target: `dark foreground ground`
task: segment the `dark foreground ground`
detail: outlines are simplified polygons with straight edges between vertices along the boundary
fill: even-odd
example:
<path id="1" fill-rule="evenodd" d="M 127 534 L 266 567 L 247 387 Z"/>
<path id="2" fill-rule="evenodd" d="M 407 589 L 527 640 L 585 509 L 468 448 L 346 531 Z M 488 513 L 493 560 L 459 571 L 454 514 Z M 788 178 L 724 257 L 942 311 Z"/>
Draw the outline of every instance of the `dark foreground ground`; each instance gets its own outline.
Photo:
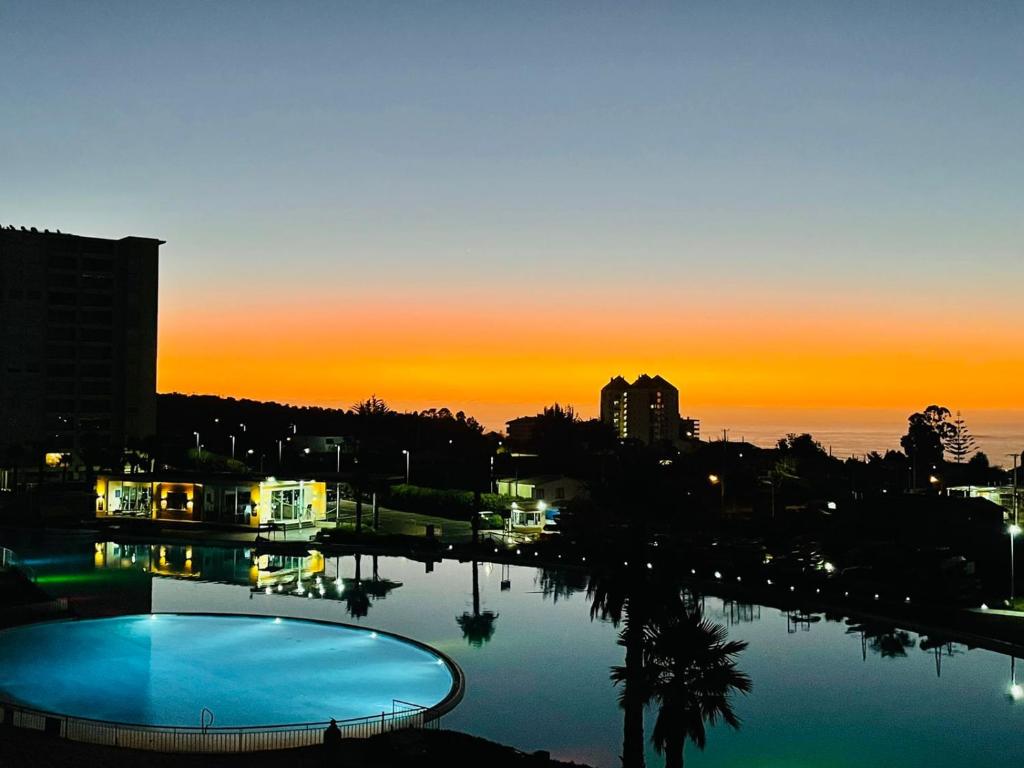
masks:
<path id="1" fill-rule="evenodd" d="M 451 768 L 532 768 L 581 765 L 551 760 L 541 753 L 529 754 L 479 738 L 452 731 L 438 730 L 405 730 L 366 739 L 344 740 L 335 752 L 322 747 L 223 756 L 173 755 L 96 746 L 50 738 L 38 732 L 0 727 L 0 768 L 82 768 L 86 766 L 124 766 L 132 768 L 179 768 L 183 765 L 199 768 L 308 768 L 339 766 L 346 768 L 382 768 L 441 765 Z"/>

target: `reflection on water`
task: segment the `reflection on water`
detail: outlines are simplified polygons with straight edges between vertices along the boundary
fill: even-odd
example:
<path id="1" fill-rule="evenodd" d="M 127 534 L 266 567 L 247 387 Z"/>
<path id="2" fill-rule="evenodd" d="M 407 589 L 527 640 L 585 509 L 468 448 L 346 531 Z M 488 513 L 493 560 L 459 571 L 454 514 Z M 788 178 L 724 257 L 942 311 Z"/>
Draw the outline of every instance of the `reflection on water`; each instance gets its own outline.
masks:
<path id="1" fill-rule="evenodd" d="M 466 671 L 468 684 L 465 702 L 445 719 L 445 725 L 526 749 L 549 749 L 556 757 L 603 766 L 680 765 L 725 766 L 752 765 L 1016 765 L 1024 748 L 1024 690 L 1017 681 L 1015 659 L 938 636 L 920 636 L 903 628 L 792 607 L 782 609 L 699 593 L 676 573 L 656 573 L 641 564 L 598 565 L 593 572 L 361 555 L 327 556 L 315 551 L 167 544 L 127 544 L 81 540 L 4 541 L 27 559 L 43 588 L 68 600 L 79 615 L 158 611 L 238 612 L 347 621 L 413 636 L 449 653 Z"/>
<path id="2" fill-rule="evenodd" d="M 481 611 L 481 603 L 479 583 L 479 566 L 476 560 L 471 562 L 472 582 L 472 612 L 464 612 L 455 619 L 461 629 L 464 637 L 470 645 L 478 647 L 491 640 L 495 631 L 495 622 L 499 615 L 491 611 Z"/>

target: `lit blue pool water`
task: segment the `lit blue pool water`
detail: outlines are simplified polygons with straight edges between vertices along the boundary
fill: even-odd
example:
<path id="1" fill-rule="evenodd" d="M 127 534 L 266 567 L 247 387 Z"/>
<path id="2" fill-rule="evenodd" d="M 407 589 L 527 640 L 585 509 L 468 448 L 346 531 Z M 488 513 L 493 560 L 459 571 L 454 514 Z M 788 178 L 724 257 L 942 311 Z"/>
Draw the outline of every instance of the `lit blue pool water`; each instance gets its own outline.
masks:
<path id="1" fill-rule="evenodd" d="M 444 699 L 453 687 L 453 675 L 440 656 L 414 644 L 369 630 L 307 621 L 254 617 L 157 614 L 30 625 L 0 632 L 0 697 L 37 708 L 69 715 L 122 722 L 198 726 L 204 706 L 214 713 L 216 726 L 254 725 L 338 720 L 390 712 L 395 699 L 430 707 Z"/>

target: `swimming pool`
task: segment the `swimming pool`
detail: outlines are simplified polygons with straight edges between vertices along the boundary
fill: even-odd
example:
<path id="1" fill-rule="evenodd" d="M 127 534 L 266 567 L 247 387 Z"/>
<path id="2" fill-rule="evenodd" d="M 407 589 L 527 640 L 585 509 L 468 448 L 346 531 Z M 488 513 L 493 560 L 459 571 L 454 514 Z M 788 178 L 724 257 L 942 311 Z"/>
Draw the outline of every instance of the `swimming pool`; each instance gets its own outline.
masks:
<path id="1" fill-rule="evenodd" d="M 0 699 L 24 706 L 80 718 L 163 726 L 245 726 L 342 720 L 393 712 L 396 700 L 428 708 L 452 706 L 460 694 L 461 676 L 456 666 L 439 653 L 415 641 L 365 628 L 316 621 L 233 615 L 152 614 L 34 624 L 0 631 Z"/>

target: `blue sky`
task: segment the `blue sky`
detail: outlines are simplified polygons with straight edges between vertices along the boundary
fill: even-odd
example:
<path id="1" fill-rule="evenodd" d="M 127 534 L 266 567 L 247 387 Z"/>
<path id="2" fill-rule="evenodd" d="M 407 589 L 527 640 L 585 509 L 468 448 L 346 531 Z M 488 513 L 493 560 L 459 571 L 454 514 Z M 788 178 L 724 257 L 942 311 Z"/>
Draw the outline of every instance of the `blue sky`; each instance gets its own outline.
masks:
<path id="1" fill-rule="evenodd" d="M 322 302 L 358 303 L 374 292 L 427 293 L 444 307 L 481 293 L 560 304 L 571 293 L 583 313 L 636 313 L 650 304 L 668 308 L 698 298 L 724 317 L 770 305 L 862 307 L 866 319 L 888 314 L 905 329 L 908 306 L 923 317 L 908 333 L 923 337 L 931 319 L 962 315 L 978 339 L 1008 334 L 1024 270 L 1021 180 L 1024 176 L 1024 5 L 1017 3 L 597 3 L 545 2 L 273 3 L 7 2 L 0 7 L 0 222 L 111 236 L 135 234 L 163 237 L 162 330 L 171 348 L 189 332 L 180 322 L 196 305 L 242 306 L 247 290 L 311 291 Z M 772 319 L 751 314 L 750 333 L 772 333 Z"/>

